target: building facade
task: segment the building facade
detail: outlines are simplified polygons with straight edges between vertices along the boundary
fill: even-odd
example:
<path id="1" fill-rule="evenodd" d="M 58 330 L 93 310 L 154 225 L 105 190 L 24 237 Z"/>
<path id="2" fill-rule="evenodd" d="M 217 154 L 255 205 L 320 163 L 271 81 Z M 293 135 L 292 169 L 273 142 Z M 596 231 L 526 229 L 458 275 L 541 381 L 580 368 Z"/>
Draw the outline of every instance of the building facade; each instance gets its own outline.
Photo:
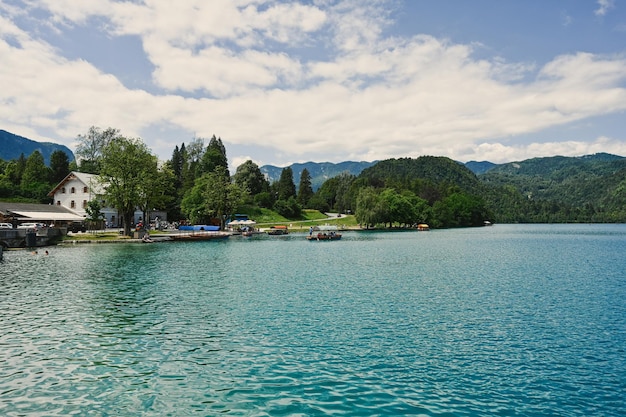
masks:
<path id="1" fill-rule="evenodd" d="M 98 200 L 100 204 L 100 209 L 107 227 L 119 228 L 123 226 L 122 219 L 119 215 L 117 209 L 108 206 L 104 197 L 105 193 L 105 187 L 99 180 L 98 175 L 72 171 L 48 194 L 53 200 L 54 205 L 67 208 L 83 218 L 87 217 L 86 209 L 89 202 L 93 200 Z M 167 222 L 167 216 L 166 212 L 158 210 L 151 210 L 148 214 L 148 221 L 151 223 L 158 219 L 161 222 Z M 139 209 L 134 212 L 133 224 L 138 224 L 140 221 L 145 223 L 143 217 L 143 212 Z"/>

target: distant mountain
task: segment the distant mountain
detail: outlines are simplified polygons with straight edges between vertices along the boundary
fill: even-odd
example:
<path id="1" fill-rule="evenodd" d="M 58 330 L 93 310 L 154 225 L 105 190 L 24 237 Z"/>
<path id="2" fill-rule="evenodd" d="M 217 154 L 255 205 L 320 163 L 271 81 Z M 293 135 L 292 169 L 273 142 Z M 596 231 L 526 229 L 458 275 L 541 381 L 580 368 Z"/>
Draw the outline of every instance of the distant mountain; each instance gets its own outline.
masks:
<path id="1" fill-rule="evenodd" d="M 520 161 L 501 164 L 493 167 L 489 171 L 490 174 L 510 174 L 518 176 L 522 176 L 526 175 L 533 176 L 562 176 L 573 170 L 582 170 L 602 175 L 613 170 L 612 165 L 617 162 L 624 161 L 624 157 L 606 153 L 596 153 L 598 154 L 587 155 L 579 157 L 567 157 L 563 156 L 541 157 Z"/>
<path id="2" fill-rule="evenodd" d="M 7 161 L 9 160 L 18 159 L 22 153 L 27 159 L 36 149 L 43 155 L 46 165 L 50 165 L 50 157 L 53 152 L 57 150 L 61 150 L 67 154 L 69 161 L 73 161 L 75 157 L 73 153 L 70 149 L 63 145 L 47 142 L 38 142 L 0 129 L 0 159 Z"/>
<path id="3" fill-rule="evenodd" d="M 482 182 L 494 186 L 504 186 L 513 187 L 529 200 L 557 201 L 576 207 L 594 207 L 597 211 L 622 210 L 626 205 L 626 195 L 623 191 L 626 187 L 626 158 L 620 156 L 604 153 L 599 153 L 580 157 L 565 157 L 561 156 L 537 158 L 497 165 L 479 177 Z"/>
<path id="4" fill-rule="evenodd" d="M 474 173 L 477 175 L 483 174 L 493 168 L 497 166 L 497 164 L 487 161 L 470 161 L 463 164 Z"/>
<path id="5" fill-rule="evenodd" d="M 293 170 L 294 183 L 298 188 L 302 171 L 306 168 L 311 176 L 312 189 L 315 191 L 327 180 L 345 172 L 357 176 L 365 169 L 375 165 L 378 161 L 370 162 L 360 162 L 346 161 L 348 162 L 334 163 L 325 162 L 321 163 L 310 162 L 304 163 L 296 163 L 289 166 Z M 265 165 L 259 168 L 271 183 L 279 180 L 282 170 L 287 167 L 278 167 L 271 165 Z"/>

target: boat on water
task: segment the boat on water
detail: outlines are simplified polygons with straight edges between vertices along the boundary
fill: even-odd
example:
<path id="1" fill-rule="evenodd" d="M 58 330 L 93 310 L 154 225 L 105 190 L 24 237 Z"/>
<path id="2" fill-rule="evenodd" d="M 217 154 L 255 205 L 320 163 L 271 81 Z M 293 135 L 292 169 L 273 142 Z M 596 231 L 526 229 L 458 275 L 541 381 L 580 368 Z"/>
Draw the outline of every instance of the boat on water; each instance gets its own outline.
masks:
<path id="1" fill-rule="evenodd" d="M 274 226 L 271 226 L 269 230 L 265 232 L 269 235 L 286 235 L 289 233 L 286 225 L 278 225 Z"/>
<path id="2" fill-rule="evenodd" d="M 306 238 L 310 241 L 312 241 L 341 240 L 342 236 L 338 231 L 337 226 L 325 225 L 321 226 L 315 226 L 310 228 L 309 234 Z"/>
<path id="3" fill-rule="evenodd" d="M 231 233 L 219 232 L 213 232 L 203 232 L 181 233 L 173 234 L 169 235 L 169 239 L 176 241 L 199 241 L 219 239 L 224 239 L 229 237 Z"/>

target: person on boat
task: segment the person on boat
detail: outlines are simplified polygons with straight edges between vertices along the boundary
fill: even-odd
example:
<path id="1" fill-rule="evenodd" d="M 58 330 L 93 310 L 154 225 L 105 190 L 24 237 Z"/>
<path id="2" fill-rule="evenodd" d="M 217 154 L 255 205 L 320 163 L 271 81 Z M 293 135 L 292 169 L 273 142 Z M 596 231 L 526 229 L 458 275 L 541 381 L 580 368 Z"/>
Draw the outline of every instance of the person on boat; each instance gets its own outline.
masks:
<path id="1" fill-rule="evenodd" d="M 312 236 L 313 231 L 313 227 L 311 226 L 309 230 L 309 236 Z"/>

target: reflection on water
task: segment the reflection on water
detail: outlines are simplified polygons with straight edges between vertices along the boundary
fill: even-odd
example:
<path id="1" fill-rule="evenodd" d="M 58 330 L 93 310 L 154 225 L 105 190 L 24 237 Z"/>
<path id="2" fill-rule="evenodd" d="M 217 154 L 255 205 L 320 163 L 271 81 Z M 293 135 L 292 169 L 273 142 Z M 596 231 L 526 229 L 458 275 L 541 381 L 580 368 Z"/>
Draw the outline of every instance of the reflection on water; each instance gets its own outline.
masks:
<path id="1" fill-rule="evenodd" d="M 149 245 L 94 245 L 51 248 L 49 256 L 22 251 L 8 251 L 0 268 L 0 415 L 234 415 L 590 415 L 615 416 L 623 414 L 623 394 L 626 383 L 626 279 L 623 274 L 626 227 L 619 225 L 498 225 L 488 228 L 405 233 L 349 232 L 338 242 L 308 242 L 299 233 L 277 238 L 260 236 L 249 239 L 235 237 L 219 242 L 168 243 Z"/>

